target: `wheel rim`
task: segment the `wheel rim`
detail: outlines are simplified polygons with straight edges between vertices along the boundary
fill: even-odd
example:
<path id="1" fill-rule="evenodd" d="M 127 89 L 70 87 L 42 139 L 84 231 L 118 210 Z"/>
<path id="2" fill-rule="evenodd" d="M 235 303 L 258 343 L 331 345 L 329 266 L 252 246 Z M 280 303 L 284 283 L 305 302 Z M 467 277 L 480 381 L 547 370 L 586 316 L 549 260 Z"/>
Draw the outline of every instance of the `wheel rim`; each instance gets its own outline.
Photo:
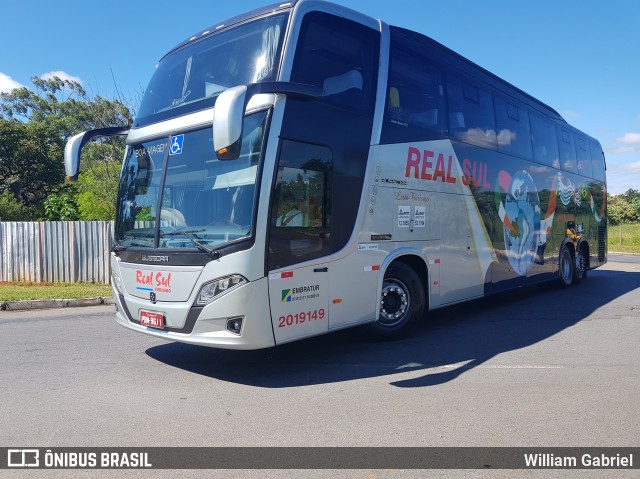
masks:
<path id="1" fill-rule="evenodd" d="M 572 259 L 570 254 L 565 250 L 562 256 L 562 275 L 563 281 L 568 282 L 572 281 L 571 272 L 571 263 Z"/>
<path id="2" fill-rule="evenodd" d="M 580 275 L 581 277 L 586 269 L 586 259 L 582 252 L 582 250 L 581 249 L 576 258 L 576 265 L 575 263 L 576 270 L 576 274 Z"/>
<path id="3" fill-rule="evenodd" d="M 380 317 L 378 322 L 385 326 L 394 326 L 404 321 L 410 310 L 410 297 L 408 288 L 402 281 L 395 279 L 389 279 L 384 282 L 380 300 Z"/>

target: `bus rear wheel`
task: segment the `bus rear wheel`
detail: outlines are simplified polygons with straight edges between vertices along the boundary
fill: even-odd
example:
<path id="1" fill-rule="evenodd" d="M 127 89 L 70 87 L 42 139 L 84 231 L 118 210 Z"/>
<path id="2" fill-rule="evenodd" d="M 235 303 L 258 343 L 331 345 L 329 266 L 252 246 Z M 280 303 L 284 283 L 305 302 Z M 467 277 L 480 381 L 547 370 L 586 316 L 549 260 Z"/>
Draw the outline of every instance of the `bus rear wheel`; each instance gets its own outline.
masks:
<path id="1" fill-rule="evenodd" d="M 585 243 L 578 248 L 575 260 L 575 269 L 573 279 L 573 283 L 576 284 L 580 283 L 581 280 L 586 279 L 588 267 L 588 251 Z"/>
<path id="2" fill-rule="evenodd" d="M 409 266 L 399 261 L 390 265 L 385 273 L 379 303 L 379 319 L 371 325 L 371 329 L 375 336 L 382 339 L 396 339 L 405 336 L 417 323 L 423 315 L 425 306 L 425 293 L 423 284 L 416 272 Z"/>
<path id="3" fill-rule="evenodd" d="M 567 288 L 571 286 L 574 280 L 575 270 L 575 263 L 573 253 L 566 245 L 562 247 L 559 257 L 559 276 L 560 282 L 562 287 Z"/>

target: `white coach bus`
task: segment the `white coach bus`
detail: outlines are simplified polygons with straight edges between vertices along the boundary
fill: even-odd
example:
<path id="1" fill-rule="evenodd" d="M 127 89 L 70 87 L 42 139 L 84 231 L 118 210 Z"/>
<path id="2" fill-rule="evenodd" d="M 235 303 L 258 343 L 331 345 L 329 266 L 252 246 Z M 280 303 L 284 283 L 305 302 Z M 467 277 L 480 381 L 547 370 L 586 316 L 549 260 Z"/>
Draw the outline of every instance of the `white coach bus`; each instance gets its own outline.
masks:
<path id="1" fill-rule="evenodd" d="M 394 338 L 405 334 L 427 311 L 541 281 L 555 280 L 567 287 L 584 279 L 588 271 L 606 263 L 606 188 L 604 156 L 599 142 L 570 126 L 556 111 L 424 35 L 394 26 L 326 1 L 301 0 L 257 10 L 213 26 L 181 43 L 161 59 L 149 83 L 133 126 L 84 132 L 69 140 L 64 156 L 69 178 L 78 177 L 81 147 L 92 138 L 125 134 L 127 146 L 120 179 L 111 267 L 117 322 L 127 328 L 165 339 L 222 348 L 250 349 L 263 348 L 366 323 L 379 335 Z"/>

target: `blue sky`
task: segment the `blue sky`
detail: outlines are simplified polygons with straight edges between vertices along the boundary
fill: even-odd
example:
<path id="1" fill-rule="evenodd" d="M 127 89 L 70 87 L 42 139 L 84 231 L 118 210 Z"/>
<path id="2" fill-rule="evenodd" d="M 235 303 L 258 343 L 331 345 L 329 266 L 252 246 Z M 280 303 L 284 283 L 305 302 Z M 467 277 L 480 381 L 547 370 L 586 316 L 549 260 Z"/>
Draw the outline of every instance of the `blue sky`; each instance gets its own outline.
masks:
<path id="1" fill-rule="evenodd" d="M 435 39 L 498 75 L 558 110 L 568 122 L 598 139 L 603 145 L 607 158 L 609 192 L 621 193 L 630 188 L 640 189 L 640 0 L 538 0 L 531 2 L 512 0 L 438 0 L 337 0 L 342 4 L 389 23 L 418 31 Z M 114 81 L 127 98 L 133 99 L 143 90 L 158 60 L 166 51 L 193 34 L 242 12 L 273 2 L 260 0 L 114 1 L 103 3 L 86 0 L 4 0 L 2 9 L 3 23 L 0 29 L 0 92 L 21 85 L 32 87 L 30 77 L 59 72 L 79 80 L 89 92 L 109 96 L 114 95 Z"/>

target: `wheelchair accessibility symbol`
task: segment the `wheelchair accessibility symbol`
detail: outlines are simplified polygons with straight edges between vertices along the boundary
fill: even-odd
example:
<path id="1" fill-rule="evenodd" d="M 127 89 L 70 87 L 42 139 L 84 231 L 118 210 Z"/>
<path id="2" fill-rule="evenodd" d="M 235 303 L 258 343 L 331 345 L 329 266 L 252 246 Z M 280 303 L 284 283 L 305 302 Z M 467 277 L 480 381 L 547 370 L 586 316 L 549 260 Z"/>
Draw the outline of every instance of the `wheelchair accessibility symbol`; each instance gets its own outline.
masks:
<path id="1" fill-rule="evenodd" d="M 184 133 L 180 135 L 172 136 L 170 140 L 170 148 L 169 155 L 178 155 L 182 153 L 184 137 Z"/>

